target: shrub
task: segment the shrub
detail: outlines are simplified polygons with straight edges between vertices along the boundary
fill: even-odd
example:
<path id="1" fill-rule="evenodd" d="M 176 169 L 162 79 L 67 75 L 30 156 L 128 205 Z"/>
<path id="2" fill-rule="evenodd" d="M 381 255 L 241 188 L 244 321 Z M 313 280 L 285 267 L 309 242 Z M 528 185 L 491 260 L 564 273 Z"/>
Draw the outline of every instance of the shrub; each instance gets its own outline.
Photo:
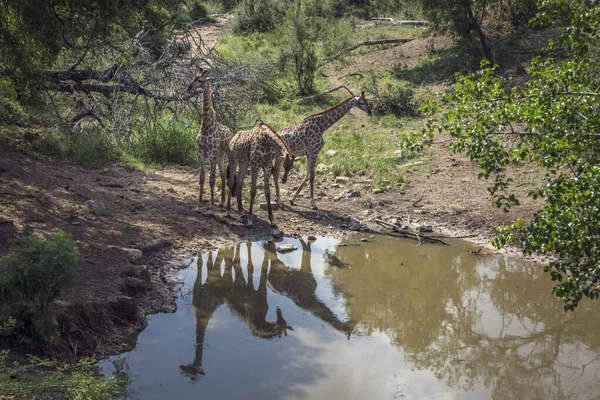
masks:
<path id="1" fill-rule="evenodd" d="M 0 260 L 0 270 L 4 275 L 0 282 L 0 298 L 8 313 L 14 315 L 21 324 L 20 328 L 25 330 L 25 336 L 34 339 L 38 339 L 43 342 L 52 341 L 56 333 L 55 328 L 49 316 L 48 311 L 50 305 L 73 280 L 74 273 L 78 266 L 78 250 L 73 244 L 69 234 L 61 231 L 47 239 L 42 238 L 31 235 L 12 240 L 10 253 Z"/>
<path id="2" fill-rule="evenodd" d="M 405 81 L 393 81 L 385 83 L 382 87 L 375 86 L 375 96 L 371 101 L 370 107 L 373 113 L 377 115 L 382 115 L 391 114 L 397 116 L 397 117 L 413 115 L 415 111 L 414 96 L 414 91 L 412 85 Z"/>
<path id="3" fill-rule="evenodd" d="M 121 397 L 126 387 L 131 381 L 131 377 L 125 367 L 117 365 L 116 372 L 113 376 L 103 376 L 98 374 L 95 365 L 96 361 L 92 359 L 84 359 L 76 363 L 70 364 L 30 356 L 28 362 L 22 365 L 15 362 L 9 362 L 9 351 L 1 351 L 0 356 L 0 398 L 5 398 L 17 400 L 35 399 L 92 400 L 111 400 Z"/>
<path id="4" fill-rule="evenodd" d="M 273 31 L 284 16 L 284 11 L 281 4 L 273 0 L 251 0 L 243 2 L 236 13 L 232 23 L 232 29 L 234 33 L 239 35 L 254 32 L 259 32 L 263 33 Z"/>

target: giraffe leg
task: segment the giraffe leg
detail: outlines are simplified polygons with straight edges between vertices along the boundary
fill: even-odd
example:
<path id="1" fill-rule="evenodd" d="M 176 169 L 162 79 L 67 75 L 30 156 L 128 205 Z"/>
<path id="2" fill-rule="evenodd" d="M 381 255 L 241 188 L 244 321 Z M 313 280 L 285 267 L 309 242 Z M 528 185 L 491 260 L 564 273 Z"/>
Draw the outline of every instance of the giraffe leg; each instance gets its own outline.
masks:
<path id="1" fill-rule="evenodd" d="M 271 172 L 270 168 L 264 168 L 264 190 L 267 206 L 268 216 L 270 224 L 273 228 L 277 228 L 273 214 L 272 209 L 271 202 L 270 189 L 270 185 L 269 181 L 270 181 Z"/>
<path id="2" fill-rule="evenodd" d="M 217 161 L 217 165 L 219 170 L 221 182 L 221 195 L 220 206 L 223 207 L 225 202 L 226 182 L 226 170 L 224 162 L 224 153 L 220 153 Z"/>
<path id="3" fill-rule="evenodd" d="M 236 179 L 236 194 L 238 205 L 238 213 L 243 216 L 245 213 L 242 203 L 242 192 L 243 180 L 246 174 L 248 167 L 248 163 L 244 161 L 239 163 L 239 170 Z"/>
<path id="4" fill-rule="evenodd" d="M 311 158 L 307 156 L 307 174 L 306 176 L 294 194 L 290 199 L 290 203 L 293 205 L 296 197 L 303 188 L 309 181 L 310 177 L 310 169 L 311 163 L 314 167 L 314 163 L 316 162 L 316 159 Z"/>
<path id="5" fill-rule="evenodd" d="M 280 197 L 279 176 L 280 171 L 282 163 L 282 159 L 281 158 L 277 158 L 274 165 L 272 172 L 273 177 L 274 181 L 276 200 L 279 205 L 280 209 L 283 209 L 283 203 Z"/>
<path id="6" fill-rule="evenodd" d="M 236 163 L 231 156 L 228 159 L 228 178 L 227 176 L 228 187 L 227 206 L 226 217 L 231 217 L 231 200 L 233 189 L 235 177 Z"/>
<path id="7" fill-rule="evenodd" d="M 253 166 L 251 169 L 251 183 L 250 200 L 249 211 L 247 215 L 247 227 L 252 229 L 253 225 L 252 220 L 253 210 L 253 206 L 255 198 L 257 191 L 257 187 L 258 169 Z"/>
<path id="8" fill-rule="evenodd" d="M 210 196 L 210 202 L 209 211 L 208 213 L 210 217 L 214 217 L 215 216 L 214 205 L 214 189 L 216 178 L 216 163 L 214 159 L 210 162 L 209 172 L 209 176 Z"/>
<path id="9" fill-rule="evenodd" d="M 316 204 L 314 196 L 314 192 L 315 170 L 315 164 L 316 163 L 312 162 L 308 164 L 307 163 L 308 169 L 307 175 L 309 176 L 310 184 L 310 193 L 311 205 L 313 210 L 318 210 L 318 206 Z"/>
<path id="10" fill-rule="evenodd" d="M 200 206 L 202 201 L 203 193 L 203 188 L 205 180 L 205 164 L 203 156 L 199 153 L 198 154 L 200 171 L 199 174 L 199 195 L 196 210 L 196 212 L 200 212 Z"/>

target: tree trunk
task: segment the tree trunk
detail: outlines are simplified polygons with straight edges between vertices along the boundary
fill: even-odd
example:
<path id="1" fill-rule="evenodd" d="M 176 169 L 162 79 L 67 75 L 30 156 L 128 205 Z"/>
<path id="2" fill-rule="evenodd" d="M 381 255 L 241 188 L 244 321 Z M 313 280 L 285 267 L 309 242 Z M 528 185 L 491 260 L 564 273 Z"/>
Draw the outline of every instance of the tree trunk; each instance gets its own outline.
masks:
<path id="1" fill-rule="evenodd" d="M 484 57 L 491 62 L 493 62 L 493 58 L 491 49 L 487 42 L 485 35 L 482 30 L 481 24 L 475 17 L 471 8 L 469 8 L 468 13 L 469 24 L 471 29 L 475 31 L 479 39 L 481 45 L 482 51 Z"/>

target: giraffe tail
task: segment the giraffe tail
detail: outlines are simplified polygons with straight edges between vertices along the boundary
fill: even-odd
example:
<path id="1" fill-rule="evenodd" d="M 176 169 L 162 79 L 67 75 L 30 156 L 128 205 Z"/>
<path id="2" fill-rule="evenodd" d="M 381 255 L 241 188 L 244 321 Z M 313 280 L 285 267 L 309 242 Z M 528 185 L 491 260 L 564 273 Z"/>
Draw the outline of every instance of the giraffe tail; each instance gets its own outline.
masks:
<path id="1" fill-rule="evenodd" d="M 233 179 L 232 187 L 231 192 L 231 196 L 233 197 L 237 195 L 236 192 L 236 181 L 235 176 L 232 178 L 230 178 L 230 172 L 231 168 L 230 165 L 227 165 L 226 175 L 227 179 L 227 186 L 230 187 L 230 179 Z"/>

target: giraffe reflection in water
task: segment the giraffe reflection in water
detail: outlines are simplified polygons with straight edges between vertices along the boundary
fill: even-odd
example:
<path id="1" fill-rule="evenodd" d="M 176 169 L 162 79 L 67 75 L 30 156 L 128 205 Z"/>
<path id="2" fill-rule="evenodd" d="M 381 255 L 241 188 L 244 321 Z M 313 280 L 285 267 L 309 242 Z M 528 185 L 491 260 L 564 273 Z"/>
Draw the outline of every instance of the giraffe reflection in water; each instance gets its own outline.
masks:
<path id="1" fill-rule="evenodd" d="M 212 316 L 220 306 L 226 305 L 231 312 L 245 322 L 253 336 L 265 339 L 281 338 L 288 335 L 288 331 L 293 331 L 293 327 L 288 325 L 280 308 L 276 308 L 276 322 L 270 322 L 266 319 L 269 308 L 267 297 L 267 286 L 273 291 L 289 298 L 298 306 L 318 317 L 346 335 L 349 339 L 356 323 L 351 320 L 347 322 L 340 321 L 330 309 L 318 299 L 316 293 L 317 283 L 310 266 L 310 244 L 300 239 L 303 250 L 300 270 L 289 269 L 278 257 L 275 242 L 265 242 L 264 247 L 264 257 L 260 269 L 258 288 L 254 287 L 254 265 L 252 257 L 252 242 L 246 242 L 247 258 L 247 280 L 244 276 L 241 259 L 242 246 L 238 245 L 219 250 L 213 259 L 213 253 L 209 253 L 206 263 L 206 280 L 203 279 L 203 266 L 198 265 L 198 275 L 193 288 L 193 304 L 196 316 L 196 339 L 194 363 L 180 366 L 181 371 L 193 380 L 205 374 L 202 365 L 204 342 L 207 327 Z M 221 266 L 225 263 L 223 273 Z"/>

